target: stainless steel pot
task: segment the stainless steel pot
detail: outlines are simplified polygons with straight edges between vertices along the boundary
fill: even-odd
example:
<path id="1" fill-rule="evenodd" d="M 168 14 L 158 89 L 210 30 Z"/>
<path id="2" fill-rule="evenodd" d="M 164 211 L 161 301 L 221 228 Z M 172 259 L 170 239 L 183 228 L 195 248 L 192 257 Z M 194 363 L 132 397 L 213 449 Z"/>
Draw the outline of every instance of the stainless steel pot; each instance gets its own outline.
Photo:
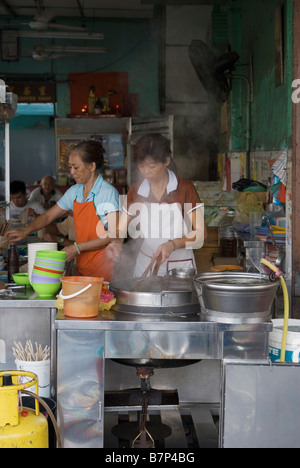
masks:
<path id="1" fill-rule="evenodd" d="M 261 323 L 270 320 L 271 307 L 277 291 L 279 284 L 278 282 L 271 282 L 268 276 L 259 274 L 239 272 L 223 272 L 219 273 L 206 273 L 199 275 L 194 278 L 194 282 L 197 292 L 201 309 L 200 317 L 204 320 L 225 323 L 251 324 L 256 323 Z"/>
<path id="2" fill-rule="evenodd" d="M 169 275 L 174 276 L 180 278 L 192 278 L 195 276 L 196 272 L 196 270 L 192 268 L 175 268 L 169 271 Z"/>

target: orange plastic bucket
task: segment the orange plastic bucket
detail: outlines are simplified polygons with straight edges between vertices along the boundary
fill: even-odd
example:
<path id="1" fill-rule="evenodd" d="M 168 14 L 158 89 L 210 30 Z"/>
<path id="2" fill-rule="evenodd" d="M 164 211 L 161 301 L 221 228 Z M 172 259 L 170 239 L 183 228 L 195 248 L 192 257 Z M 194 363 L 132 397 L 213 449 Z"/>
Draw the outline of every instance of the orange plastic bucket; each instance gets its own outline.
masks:
<path id="1" fill-rule="evenodd" d="M 59 295 L 64 301 L 64 312 L 66 316 L 80 318 L 87 318 L 96 317 L 99 312 L 100 297 L 102 288 L 103 278 L 91 277 L 85 277 L 65 277 L 61 278 L 62 286 L 62 290 Z"/>

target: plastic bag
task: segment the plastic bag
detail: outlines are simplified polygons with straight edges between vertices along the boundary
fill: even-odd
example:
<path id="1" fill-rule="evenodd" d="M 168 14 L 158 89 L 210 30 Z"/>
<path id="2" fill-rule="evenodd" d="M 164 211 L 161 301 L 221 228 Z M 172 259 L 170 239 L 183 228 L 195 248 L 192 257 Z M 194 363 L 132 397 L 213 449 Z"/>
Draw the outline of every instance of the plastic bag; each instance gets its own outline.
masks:
<path id="1" fill-rule="evenodd" d="M 238 196 L 237 209 L 235 219 L 235 223 L 245 224 L 249 224 L 250 220 L 250 212 L 262 211 L 262 207 L 263 203 L 257 200 L 255 193 L 249 192 L 243 192 Z"/>
<path id="2" fill-rule="evenodd" d="M 239 192 L 243 192 L 246 188 L 253 187 L 259 187 L 266 191 L 267 187 L 265 184 L 261 183 L 260 182 L 245 178 L 242 178 L 238 181 L 233 183 L 232 186 L 233 189 L 239 191 Z"/>

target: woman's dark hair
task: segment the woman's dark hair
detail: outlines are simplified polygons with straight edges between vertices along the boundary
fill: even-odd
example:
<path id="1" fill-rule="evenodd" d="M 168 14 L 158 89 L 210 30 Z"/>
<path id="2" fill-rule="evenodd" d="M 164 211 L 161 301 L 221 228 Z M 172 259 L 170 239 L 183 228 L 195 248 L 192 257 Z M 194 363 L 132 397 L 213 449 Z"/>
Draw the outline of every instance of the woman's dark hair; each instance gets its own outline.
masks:
<path id="1" fill-rule="evenodd" d="M 170 142 L 167 138 L 160 134 L 147 134 L 140 138 L 136 144 L 134 148 L 134 157 L 135 161 L 139 164 L 144 161 L 147 157 L 151 157 L 154 161 L 164 163 L 167 161 L 167 158 L 171 158 L 169 168 L 175 172 L 176 172 L 176 167 L 174 161 L 172 157 L 172 153 L 171 149 Z"/>
<path id="2" fill-rule="evenodd" d="M 95 163 L 97 170 L 101 170 L 104 165 L 104 160 L 103 155 L 105 151 L 101 142 L 94 140 L 85 140 L 87 141 L 82 141 L 74 146 L 69 150 L 68 156 L 73 153 L 77 152 L 80 153 L 81 158 L 83 162 L 88 164 Z"/>

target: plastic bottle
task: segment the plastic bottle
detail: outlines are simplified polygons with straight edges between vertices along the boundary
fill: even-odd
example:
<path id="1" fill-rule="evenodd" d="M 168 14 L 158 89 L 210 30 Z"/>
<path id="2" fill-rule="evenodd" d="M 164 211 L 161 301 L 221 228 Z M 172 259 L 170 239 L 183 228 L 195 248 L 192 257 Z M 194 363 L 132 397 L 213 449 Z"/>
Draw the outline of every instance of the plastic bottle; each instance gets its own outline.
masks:
<path id="1" fill-rule="evenodd" d="M 237 240 L 236 233 L 235 229 L 233 225 L 233 221 L 235 216 L 235 209 L 228 209 L 223 217 L 220 222 L 218 228 L 218 232 L 220 251 L 220 255 L 224 257 L 237 257 Z"/>
<path id="2" fill-rule="evenodd" d="M 12 243 L 11 243 L 9 247 L 7 263 L 8 277 L 8 281 L 9 283 L 13 282 L 13 277 L 12 275 L 19 272 L 19 256 L 16 245 Z"/>

